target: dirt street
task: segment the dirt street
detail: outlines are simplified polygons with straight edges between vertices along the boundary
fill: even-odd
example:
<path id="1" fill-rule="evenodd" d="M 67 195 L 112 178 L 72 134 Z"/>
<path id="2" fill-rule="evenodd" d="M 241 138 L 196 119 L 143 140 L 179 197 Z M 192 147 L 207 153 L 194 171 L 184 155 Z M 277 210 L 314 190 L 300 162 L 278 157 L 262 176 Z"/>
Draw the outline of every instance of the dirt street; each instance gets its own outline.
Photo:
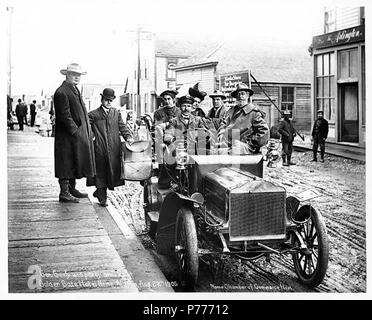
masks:
<path id="1" fill-rule="evenodd" d="M 326 277 L 322 284 L 314 290 L 308 288 L 300 284 L 295 274 L 291 257 L 272 255 L 270 262 L 263 258 L 250 262 L 227 256 L 210 261 L 206 264 L 201 264 L 197 291 L 204 292 L 306 292 L 312 291 L 353 293 L 366 291 L 366 248 L 365 209 L 365 164 L 352 160 L 326 155 L 325 163 L 310 163 L 311 152 L 294 152 L 293 159 L 298 165 L 283 168 L 279 161 L 276 168 L 265 168 L 264 177 L 269 180 L 286 188 L 288 195 L 294 195 L 308 189 L 316 190 L 322 195 L 311 203 L 322 213 L 327 227 L 330 249 L 330 258 Z M 170 281 L 177 280 L 175 262 L 168 258 L 156 254 L 155 245 L 146 234 L 144 221 L 142 188 L 139 183 L 127 182 L 125 186 L 118 188 L 109 194 L 109 199 L 122 214 L 124 218 L 142 240 L 144 244 L 154 255 L 164 273 Z"/>

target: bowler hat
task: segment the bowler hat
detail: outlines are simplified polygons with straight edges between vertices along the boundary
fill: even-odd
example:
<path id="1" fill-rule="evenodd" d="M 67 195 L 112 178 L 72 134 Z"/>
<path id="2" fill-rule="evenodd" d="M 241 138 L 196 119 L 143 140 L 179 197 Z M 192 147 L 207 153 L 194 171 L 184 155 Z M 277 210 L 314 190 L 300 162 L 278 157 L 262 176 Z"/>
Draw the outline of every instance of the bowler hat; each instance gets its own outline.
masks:
<path id="1" fill-rule="evenodd" d="M 65 75 L 69 72 L 73 72 L 78 73 L 84 75 L 87 73 L 86 71 L 82 70 L 81 66 L 79 64 L 75 63 L 72 63 L 68 65 L 66 69 L 62 69 L 60 70 L 61 74 Z"/>
<path id="2" fill-rule="evenodd" d="M 208 94 L 205 92 L 200 90 L 200 84 L 199 82 L 194 85 L 194 86 L 189 88 L 189 91 L 188 91 L 191 96 L 195 98 L 195 97 L 201 99 L 199 100 L 204 100 L 204 97 Z"/>
<path id="3" fill-rule="evenodd" d="M 178 100 L 178 105 L 180 106 L 185 103 L 192 104 L 194 103 L 194 99 L 193 97 L 189 95 L 187 95 L 180 97 Z"/>
<path id="4" fill-rule="evenodd" d="M 209 97 L 213 98 L 218 97 L 222 98 L 224 101 L 226 98 L 226 97 L 221 91 L 217 90 L 215 90 L 214 93 L 210 94 Z"/>
<path id="5" fill-rule="evenodd" d="M 168 95 L 171 96 L 174 100 L 175 96 L 179 93 L 175 90 L 173 90 L 169 89 L 164 91 L 159 95 L 164 98 L 165 95 Z"/>
<path id="6" fill-rule="evenodd" d="M 322 113 L 323 115 L 324 111 L 322 110 L 318 110 L 317 113 Z"/>
<path id="7" fill-rule="evenodd" d="M 245 83 L 239 83 L 234 91 L 230 94 L 233 98 L 237 98 L 237 93 L 240 91 L 245 91 L 249 92 L 249 96 L 252 96 L 254 92 L 253 91 L 253 90 L 248 87 Z"/>
<path id="8" fill-rule="evenodd" d="M 114 90 L 110 88 L 105 88 L 102 93 L 101 96 L 107 100 L 114 100 L 116 98 Z"/>

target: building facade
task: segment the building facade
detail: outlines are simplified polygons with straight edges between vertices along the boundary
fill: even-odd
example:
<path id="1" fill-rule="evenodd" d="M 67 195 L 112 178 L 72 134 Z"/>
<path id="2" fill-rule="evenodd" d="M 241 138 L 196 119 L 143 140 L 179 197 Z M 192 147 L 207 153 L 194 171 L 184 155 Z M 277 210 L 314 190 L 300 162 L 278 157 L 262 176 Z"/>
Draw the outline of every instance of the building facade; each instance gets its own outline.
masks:
<path id="1" fill-rule="evenodd" d="M 252 88 L 254 94 L 251 98 L 252 102 L 265 112 L 266 116 L 265 119 L 270 126 L 277 125 L 281 118 L 279 110 L 282 112 L 286 110 L 290 111 L 291 115 L 290 117 L 298 130 L 305 131 L 309 131 L 311 126 L 311 83 L 281 82 L 262 82 L 258 78 L 260 85 L 266 93 L 278 108 L 277 110 L 258 85 L 254 82 L 250 76 L 250 70 L 237 72 L 220 74 L 220 90 L 230 97 L 227 100 L 227 104 L 234 105 L 234 99 L 229 95 L 234 90 L 238 83 L 243 82 Z"/>
<path id="2" fill-rule="evenodd" d="M 312 120 L 315 120 L 317 110 L 324 110 L 324 117 L 329 121 L 329 133 L 327 141 L 351 147 L 365 148 L 366 116 L 366 100 L 365 51 L 365 20 L 363 7 L 355 8 L 326 8 L 324 14 L 324 33 L 313 37 L 312 45 L 313 67 L 313 82 L 312 99 L 313 103 Z"/>

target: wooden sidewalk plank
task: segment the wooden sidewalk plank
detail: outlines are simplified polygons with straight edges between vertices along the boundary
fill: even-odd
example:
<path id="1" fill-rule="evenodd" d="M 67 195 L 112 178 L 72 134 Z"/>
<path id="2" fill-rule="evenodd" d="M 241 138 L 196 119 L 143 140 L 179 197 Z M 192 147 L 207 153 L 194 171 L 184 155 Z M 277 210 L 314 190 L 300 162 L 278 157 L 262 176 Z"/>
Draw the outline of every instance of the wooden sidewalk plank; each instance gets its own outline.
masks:
<path id="1" fill-rule="evenodd" d="M 114 247 L 107 233 L 101 223 L 89 199 L 81 199 L 80 203 L 75 204 L 58 202 L 59 185 L 57 180 L 54 176 L 54 140 L 49 138 L 43 138 L 31 132 L 8 132 L 8 278 L 9 292 L 72 292 L 76 291 L 93 292 L 138 292 L 138 289 Z M 29 266 L 33 266 L 42 272 L 41 281 L 47 281 L 47 274 L 52 274 L 52 278 L 60 284 L 56 287 L 45 287 L 37 289 L 30 289 L 29 284 L 30 276 L 34 275 Z M 85 286 L 85 282 L 89 279 L 96 284 L 92 286 Z M 68 279 L 75 279 L 69 286 Z"/>

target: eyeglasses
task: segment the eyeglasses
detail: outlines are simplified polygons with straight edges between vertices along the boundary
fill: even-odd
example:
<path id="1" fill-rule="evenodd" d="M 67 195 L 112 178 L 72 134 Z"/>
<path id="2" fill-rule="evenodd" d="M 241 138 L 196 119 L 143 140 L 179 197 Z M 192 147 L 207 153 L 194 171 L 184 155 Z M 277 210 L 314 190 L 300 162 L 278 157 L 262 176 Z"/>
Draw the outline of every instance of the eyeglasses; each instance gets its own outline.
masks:
<path id="1" fill-rule="evenodd" d="M 104 98 L 104 100 L 110 103 L 114 100 Z"/>

